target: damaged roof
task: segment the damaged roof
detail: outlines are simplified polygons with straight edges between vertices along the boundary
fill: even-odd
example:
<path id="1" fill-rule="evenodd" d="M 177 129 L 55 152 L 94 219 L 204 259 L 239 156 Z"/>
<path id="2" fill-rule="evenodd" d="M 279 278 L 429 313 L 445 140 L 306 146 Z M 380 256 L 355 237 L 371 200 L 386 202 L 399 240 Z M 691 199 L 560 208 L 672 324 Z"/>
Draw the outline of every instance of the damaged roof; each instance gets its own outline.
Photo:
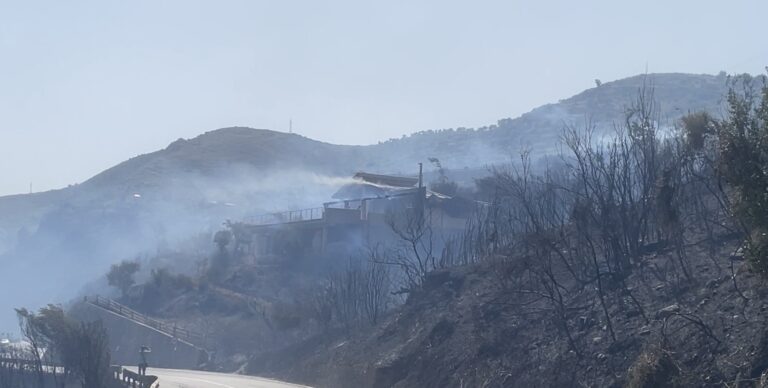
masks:
<path id="1" fill-rule="evenodd" d="M 404 188 L 409 188 L 416 187 L 419 180 L 415 177 L 407 177 L 387 175 L 375 174 L 363 172 L 359 172 L 354 175 L 353 179 L 358 179 L 364 182 L 379 185 Z"/>

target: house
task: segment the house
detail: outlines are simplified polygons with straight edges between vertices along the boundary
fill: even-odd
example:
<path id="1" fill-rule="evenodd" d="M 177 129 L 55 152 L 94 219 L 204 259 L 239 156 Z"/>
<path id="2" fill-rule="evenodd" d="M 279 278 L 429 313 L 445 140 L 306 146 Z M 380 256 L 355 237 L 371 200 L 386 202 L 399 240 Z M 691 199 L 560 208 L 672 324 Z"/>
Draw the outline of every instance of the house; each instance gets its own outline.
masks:
<path id="1" fill-rule="evenodd" d="M 421 177 L 407 177 L 359 172 L 353 176 L 353 182 L 343 186 L 321 207 L 261 215 L 236 223 L 228 223 L 235 240 L 235 249 L 246 256 L 252 257 L 254 261 L 264 261 L 313 256 L 349 254 L 359 249 L 393 241 L 397 236 L 392 229 L 395 218 L 402 216 L 425 216 L 435 233 L 445 237 L 459 233 L 464 229 L 467 220 L 474 210 L 474 205 L 471 201 L 447 196 L 429 190 L 423 185 Z"/>

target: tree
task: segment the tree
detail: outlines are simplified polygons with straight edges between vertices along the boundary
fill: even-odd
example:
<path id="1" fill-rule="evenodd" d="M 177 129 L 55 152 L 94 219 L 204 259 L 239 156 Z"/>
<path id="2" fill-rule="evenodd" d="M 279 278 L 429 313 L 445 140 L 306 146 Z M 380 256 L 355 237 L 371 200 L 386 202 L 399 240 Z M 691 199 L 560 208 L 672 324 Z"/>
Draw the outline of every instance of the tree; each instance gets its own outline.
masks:
<path id="1" fill-rule="evenodd" d="M 430 189 L 435 192 L 449 196 L 452 196 L 456 194 L 458 190 L 458 184 L 447 177 L 445 170 L 442 165 L 439 159 L 434 157 L 431 157 L 427 159 L 437 168 L 438 174 L 438 179 L 430 184 Z"/>
<path id="2" fill-rule="evenodd" d="M 441 263 L 435 252 L 435 236 L 432 224 L 430 208 L 424 208 L 423 203 L 410 208 L 389 212 L 386 216 L 386 220 L 391 230 L 398 238 L 396 246 L 385 253 L 374 258 L 377 263 L 393 266 L 398 269 L 398 275 L 402 284 L 399 293 L 407 293 L 418 289 L 423 283 L 429 272 L 439 268 Z"/>
<path id="3" fill-rule="evenodd" d="M 140 268 L 140 264 L 136 261 L 122 261 L 121 263 L 112 265 L 110 270 L 107 275 L 108 284 L 120 290 L 123 295 L 126 295 L 129 290 L 135 283 L 134 276 Z"/>
<path id="4" fill-rule="evenodd" d="M 16 309 L 16 313 L 19 321 L 19 326 L 21 334 L 29 345 L 29 352 L 33 359 L 34 365 L 34 370 L 40 387 L 44 387 L 43 356 L 45 352 L 47 339 L 41 330 L 41 326 L 35 314 L 25 308 Z"/>
<path id="5" fill-rule="evenodd" d="M 218 248 L 220 253 L 224 253 L 227 247 L 233 238 L 233 233 L 229 230 L 225 229 L 219 231 L 215 233 L 214 238 L 214 242 Z"/>
<path id="6" fill-rule="evenodd" d="M 727 119 L 718 123 L 717 128 L 721 157 L 719 172 L 733 189 L 732 193 L 734 212 L 740 220 L 747 232 L 748 258 L 755 268 L 764 275 L 768 276 L 768 209 L 768 88 L 763 77 L 760 95 L 756 95 L 753 78 L 745 76 L 740 79 L 740 90 L 732 88 L 728 95 L 729 115 Z"/>
<path id="7" fill-rule="evenodd" d="M 72 376 L 79 380 L 83 388 L 100 388 L 108 385 L 110 358 L 107 332 L 101 322 L 78 322 L 67 316 L 61 307 L 49 305 L 35 313 L 23 308 L 16 310 L 18 316 L 22 334 L 30 345 L 30 351 L 33 357 L 40 386 L 43 384 L 44 372 L 43 364 L 62 364 L 66 370 L 64 377 Z"/>
<path id="8" fill-rule="evenodd" d="M 379 262 L 383 253 L 378 249 L 372 249 L 368 251 L 369 261 L 363 262 L 350 259 L 343 270 L 329 275 L 322 289 L 315 293 L 313 300 L 313 310 L 316 319 L 326 330 L 333 323 L 337 323 L 348 331 L 357 326 L 365 324 L 375 325 L 390 305 L 391 299 L 390 293 L 391 289 L 390 275 L 387 266 Z"/>
<path id="9" fill-rule="evenodd" d="M 694 113 L 683 119 L 685 134 L 691 148 L 700 154 L 707 155 L 713 160 L 714 171 L 720 180 L 727 185 L 727 189 L 721 189 L 726 195 L 721 202 L 736 218 L 745 235 L 747 247 L 746 254 L 753 267 L 764 276 L 768 276 L 768 217 L 768 88 L 765 77 L 754 78 L 748 75 L 742 75 L 733 79 L 727 96 L 728 116 L 720 121 L 702 113 Z M 706 139 L 713 139 L 708 144 Z"/>
<path id="10" fill-rule="evenodd" d="M 92 322 L 81 322 L 77 328 L 73 331 L 74 335 L 70 339 L 72 342 L 71 351 L 76 354 L 75 361 L 76 371 L 81 382 L 82 388 L 98 388 L 107 386 L 107 382 L 110 376 L 109 372 L 110 362 L 110 358 L 107 332 L 101 321 L 96 321 Z"/>

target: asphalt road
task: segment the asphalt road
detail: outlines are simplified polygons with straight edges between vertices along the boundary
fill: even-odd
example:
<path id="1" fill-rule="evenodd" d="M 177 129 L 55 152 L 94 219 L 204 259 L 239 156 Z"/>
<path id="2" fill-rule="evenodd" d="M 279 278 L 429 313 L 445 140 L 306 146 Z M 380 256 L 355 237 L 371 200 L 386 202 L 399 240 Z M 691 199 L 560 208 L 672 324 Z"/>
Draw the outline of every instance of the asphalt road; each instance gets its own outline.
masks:
<path id="1" fill-rule="evenodd" d="M 159 376 L 159 388 L 309 388 L 305 386 L 292 384 L 263 378 L 231 374 L 196 371 L 153 368 L 149 367 L 146 374 Z"/>

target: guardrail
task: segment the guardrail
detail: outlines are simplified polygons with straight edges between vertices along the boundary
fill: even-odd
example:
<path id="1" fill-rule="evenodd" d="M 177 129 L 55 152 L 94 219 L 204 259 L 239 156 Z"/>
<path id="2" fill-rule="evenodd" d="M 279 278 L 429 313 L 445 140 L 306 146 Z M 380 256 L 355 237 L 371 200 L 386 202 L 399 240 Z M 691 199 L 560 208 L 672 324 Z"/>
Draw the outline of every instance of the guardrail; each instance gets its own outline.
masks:
<path id="1" fill-rule="evenodd" d="M 56 365 L 44 362 L 40 364 L 35 360 L 27 358 L 17 358 L 0 356 L 0 367 L 5 368 L 11 368 L 19 370 L 32 371 L 36 371 L 38 366 L 39 365 L 44 373 L 60 373 L 64 372 L 64 366 Z"/>
<path id="2" fill-rule="evenodd" d="M 14 358 L 4 357 L 0 357 L 0 366 L 8 367 L 9 366 L 14 366 L 18 368 L 29 366 L 36 366 L 37 362 L 33 360 L 27 359 Z"/>
<path id="3" fill-rule="evenodd" d="M 318 220 L 323 219 L 324 213 L 324 207 L 315 207 L 317 208 L 312 208 L 288 211 L 266 214 L 251 217 L 247 217 L 243 220 L 248 224 L 257 225 L 265 225 L 282 224 Z"/>
<path id="4" fill-rule="evenodd" d="M 152 328 L 172 337 L 186 342 L 200 348 L 204 348 L 206 343 L 204 335 L 178 326 L 174 323 L 170 323 L 161 321 L 138 312 L 111 299 L 99 296 L 86 298 L 87 302 L 107 310 L 134 321 Z"/>
<path id="5" fill-rule="evenodd" d="M 157 383 L 158 377 L 150 375 L 142 375 L 124 368 L 117 366 L 112 366 L 112 372 L 113 378 L 121 383 L 123 387 L 140 388 L 151 388 Z"/>
<path id="6" fill-rule="evenodd" d="M 40 372 L 47 376 L 53 375 L 57 375 L 61 378 L 66 376 L 65 370 L 64 366 L 45 363 L 40 364 L 38 361 L 26 358 L 0 357 L 0 369 L 11 369 L 28 374 L 35 375 Z M 157 382 L 158 376 L 143 376 L 118 366 L 114 365 L 110 367 L 111 380 L 106 382 L 110 388 L 153 388 Z M 69 380 L 73 377 L 69 375 Z"/>

